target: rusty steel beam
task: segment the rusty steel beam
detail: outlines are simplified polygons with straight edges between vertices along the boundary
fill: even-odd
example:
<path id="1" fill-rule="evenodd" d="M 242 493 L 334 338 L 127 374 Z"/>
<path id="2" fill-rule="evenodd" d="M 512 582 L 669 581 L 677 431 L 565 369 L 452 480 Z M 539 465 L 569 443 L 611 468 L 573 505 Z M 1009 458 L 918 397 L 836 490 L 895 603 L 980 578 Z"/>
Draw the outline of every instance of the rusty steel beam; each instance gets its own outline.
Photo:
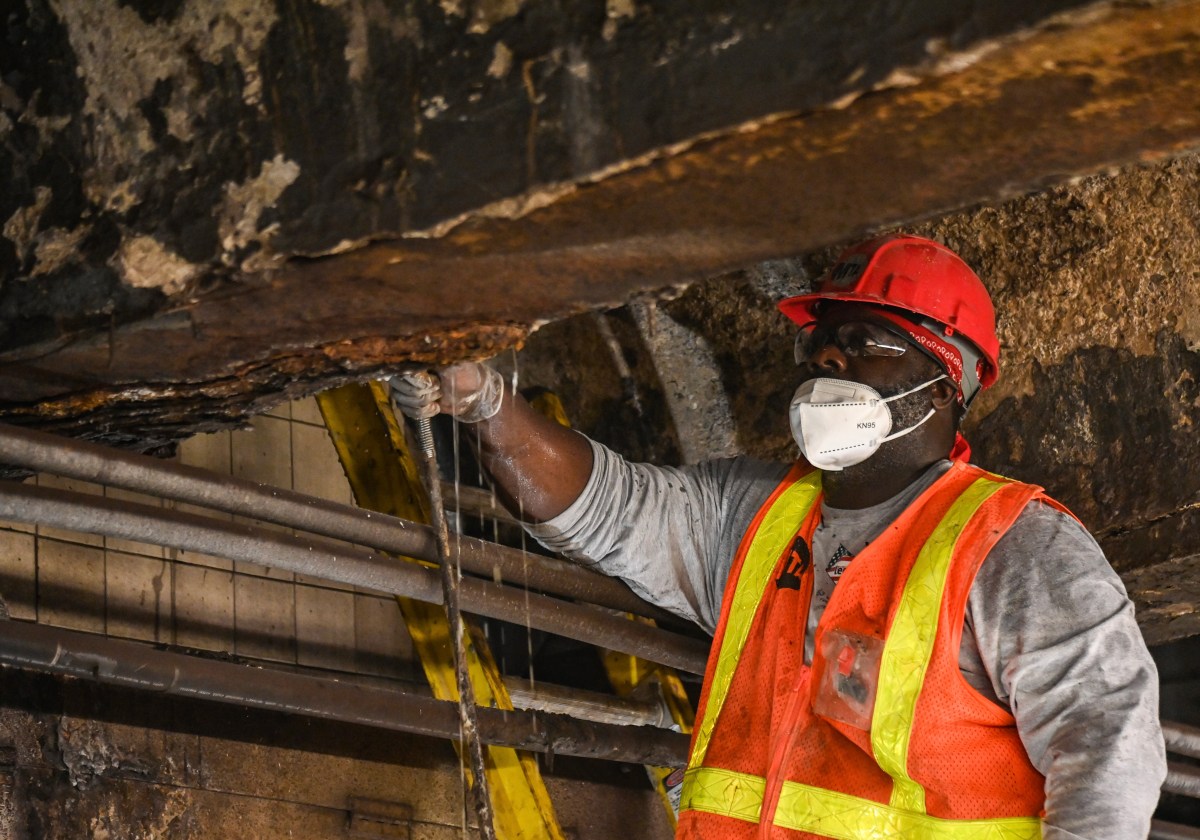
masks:
<path id="1" fill-rule="evenodd" d="M 436 562 L 440 558 L 431 528 L 404 519 L 163 460 L 0 423 L 0 464 L 111 486 L 227 512 L 365 546 L 382 551 Z M 623 583 L 571 563 L 464 536 L 454 541 L 462 569 L 486 579 L 528 587 L 552 594 L 678 624 L 680 620 L 636 596 Z"/>
<path id="2" fill-rule="evenodd" d="M 773 114 L 804 112 L 886 84 L 899 67 L 909 74 L 935 72 L 964 53 L 1041 24 L 1061 11 L 1090 6 L 1095 0 L 864 0 L 851 6 L 808 0 L 784 5 L 766 0 L 734 0 L 714 6 L 677 0 L 643 4 L 492 3 L 468 7 L 431 0 L 363 6 L 297 0 L 281 13 L 270 2 L 235 11 L 223 3 L 184 15 L 177 6 L 131 9 L 113 0 L 17 0 L 7 4 L 4 107 L 15 141 L 0 145 L 0 227 L 7 242 L 0 250 L 4 305 L 0 313 L 0 349 L 29 358 L 32 344 L 73 340 L 89 327 L 103 332 L 208 288 L 223 293 L 270 280 L 268 271 L 286 257 L 340 252 L 374 239 L 422 230 L 486 204 L 571 180 L 698 136 Z M 219 46 L 196 41 L 201 28 L 224 32 Z M 87 111 L 86 144 L 76 118 Z M 269 311 L 242 313 L 246 319 L 271 318 Z M 203 97 L 170 95 L 202 89 Z"/>
<path id="3" fill-rule="evenodd" d="M 306 539 L 241 523 L 216 520 L 192 514 L 127 501 L 7 482 L 0 484 L 0 520 L 46 525 L 176 548 L 241 561 L 250 562 L 437 604 L 442 598 L 437 571 L 417 564 L 399 562 L 367 550 L 314 538 Z M 695 674 L 703 674 L 708 645 L 601 608 L 568 602 L 473 578 L 464 578 L 460 585 L 460 599 L 465 611 L 527 626 L 604 647 L 619 650 Z"/>
<path id="4" fill-rule="evenodd" d="M 911 84 L 887 84 L 838 107 L 775 116 L 615 165 L 572 186 L 536 188 L 516 199 L 465 213 L 458 221 L 330 257 L 287 263 L 265 281 L 179 303 L 175 310 L 60 347 L 32 348 L 0 367 L 0 412 L 26 423 L 71 428 L 94 424 L 135 434 L 177 436 L 217 419 L 240 416 L 272 392 L 300 393 L 409 359 L 432 363 L 489 354 L 519 341 L 534 324 L 627 299 L 633 294 L 702 278 L 733 268 L 839 241 L 878 226 L 918 219 L 983 201 L 992 201 L 1114 166 L 1186 152 L 1200 143 L 1200 4 L 1096 5 L 1049 26 L 947 58 L 947 69 Z"/>
<path id="5" fill-rule="evenodd" d="M 503 681 L 515 708 L 531 711 L 545 711 L 602 723 L 670 728 L 675 725 L 665 704 L 651 695 L 638 699 L 557 685 L 514 676 L 504 676 Z"/>
<path id="6" fill-rule="evenodd" d="M 460 732 L 455 704 L 397 690 L 225 662 L 151 648 L 141 644 L 9 619 L 0 624 L 0 664 L 144 691 L 295 714 L 434 737 L 457 739 Z M 581 721 L 563 715 L 496 710 L 482 707 L 478 710 L 481 738 L 488 743 L 541 752 L 640 763 L 651 761 L 685 763 L 688 737 L 667 730 L 643 726 L 631 727 Z"/>
<path id="7" fill-rule="evenodd" d="M 1163 644 L 1200 634 L 1200 580 L 1194 572 L 1200 560 L 1196 536 L 1200 531 L 1200 509 L 1193 507 L 1153 519 L 1136 527 L 1098 535 L 1100 544 L 1110 562 L 1121 577 L 1135 606 L 1138 623 L 1148 644 Z"/>

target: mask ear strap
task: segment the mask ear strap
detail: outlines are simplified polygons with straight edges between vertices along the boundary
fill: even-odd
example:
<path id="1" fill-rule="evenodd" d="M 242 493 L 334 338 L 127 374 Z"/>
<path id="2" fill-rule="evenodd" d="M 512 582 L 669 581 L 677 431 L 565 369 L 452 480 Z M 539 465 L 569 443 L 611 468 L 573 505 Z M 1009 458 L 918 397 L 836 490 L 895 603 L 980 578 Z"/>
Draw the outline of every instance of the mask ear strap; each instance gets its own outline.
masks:
<path id="1" fill-rule="evenodd" d="M 921 390 L 939 381 L 950 378 L 944 372 L 943 374 L 922 384 L 916 386 L 910 389 L 882 399 L 882 402 L 887 403 L 901 398 Z"/>
<path id="2" fill-rule="evenodd" d="M 917 423 L 903 430 L 894 433 L 882 439 L 881 444 L 901 437 L 910 433 L 918 428 L 926 422 L 936 413 L 936 409 L 931 408 L 929 412 Z"/>
<path id="3" fill-rule="evenodd" d="M 908 434 L 917 429 L 931 418 L 936 412 L 936 408 L 930 408 L 927 414 L 917 423 L 907 428 L 889 435 L 882 439 L 881 443 L 887 442 L 898 438 Z M 884 402 L 888 402 L 916 392 L 943 379 L 950 378 L 945 374 L 944 374 L 909 390 L 885 399 Z"/>

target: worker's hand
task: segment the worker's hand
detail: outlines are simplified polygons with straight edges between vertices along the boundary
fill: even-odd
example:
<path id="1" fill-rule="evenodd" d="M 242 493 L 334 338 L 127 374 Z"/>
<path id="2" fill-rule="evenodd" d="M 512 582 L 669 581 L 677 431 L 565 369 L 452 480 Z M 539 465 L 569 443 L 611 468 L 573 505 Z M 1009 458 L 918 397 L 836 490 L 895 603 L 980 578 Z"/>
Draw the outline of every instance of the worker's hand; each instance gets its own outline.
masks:
<path id="1" fill-rule="evenodd" d="M 434 371 L 424 370 L 408 370 L 397 373 L 388 379 L 393 403 L 405 415 L 415 419 L 429 418 L 439 413 L 448 414 L 465 423 L 474 423 L 491 418 L 500 410 L 504 391 L 503 378 L 499 372 L 479 362 L 463 362 Z"/>

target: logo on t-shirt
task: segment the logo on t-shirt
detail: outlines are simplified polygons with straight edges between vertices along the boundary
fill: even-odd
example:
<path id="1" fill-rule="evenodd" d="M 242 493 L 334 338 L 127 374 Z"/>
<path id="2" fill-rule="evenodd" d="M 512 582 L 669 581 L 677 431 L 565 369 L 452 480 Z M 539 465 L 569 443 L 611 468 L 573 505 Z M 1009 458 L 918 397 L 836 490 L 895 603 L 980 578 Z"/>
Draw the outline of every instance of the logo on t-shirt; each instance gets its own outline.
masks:
<path id="1" fill-rule="evenodd" d="M 849 553 L 844 545 L 839 544 L 838 548 L 834 553 L 824 570 L 835 585 L 848 567 L 854 556 Z"/>

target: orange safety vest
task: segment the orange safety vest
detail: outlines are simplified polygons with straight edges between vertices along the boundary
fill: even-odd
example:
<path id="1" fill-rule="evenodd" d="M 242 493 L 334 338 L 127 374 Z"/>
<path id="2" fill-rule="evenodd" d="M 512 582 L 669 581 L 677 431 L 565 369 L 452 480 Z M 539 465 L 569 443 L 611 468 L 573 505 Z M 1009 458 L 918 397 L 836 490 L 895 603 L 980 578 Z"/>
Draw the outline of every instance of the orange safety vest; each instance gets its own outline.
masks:
<path id="1" fill-rule="evenodd" d="M 813 573 L 808 547 L 820 516 L 820 472 L 798 464 L 762 506 L 742 541 L 732 567 L 707 672 L 682 793 L 678 838 L 835 838 L 863 840 L 898 837 L 926 840 L 1039 840 L 1045 783 L 1024 752 L 1012 715 L 978 693 L 963 677 L 957 665 L 967 599 L 979 565 L 1032 499 L 1046 499 L 1041 488 L 1008 480 L 956 462 L 861 553 L 843 574 L 817 626 L 812 667 L 803 663 Z M 854 725 L 844 711 L 862 700 L 875 676 L 874 705 Z"/>

